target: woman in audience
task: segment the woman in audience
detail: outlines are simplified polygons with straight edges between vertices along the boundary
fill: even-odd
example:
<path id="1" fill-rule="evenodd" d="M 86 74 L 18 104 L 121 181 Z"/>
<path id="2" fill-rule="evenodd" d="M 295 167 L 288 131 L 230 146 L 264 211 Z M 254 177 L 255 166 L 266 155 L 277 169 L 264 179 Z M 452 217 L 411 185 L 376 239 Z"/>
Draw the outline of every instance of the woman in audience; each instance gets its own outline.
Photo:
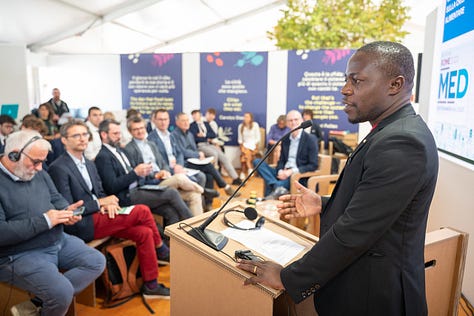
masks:
<path id="1" fill-rule="evenodd" d="M 38 111 L 38 117 L 43 121 L 47 128 L 47 132 L 44 136 L 45 139 L 50 140 L 54 139 L 59 137 L 58 128 L 54 122 L 53 121 L 54 112 L 51 107 L 52 106 L 48 103 L 44 103 L 39 106 Z"/>
<path id="2" fill-rule="evenodd" d="M 258 152 L 258 146 L 260 142 L 260 128 L 258 123 L 254 121 L 253 113 L 247 112 L 244 114 L 243 123 L 239 124 L 238 129 L 238 142 L 240 146 L 241 154 L 240 158 L 241 164 L 241 172 L 240 176 L 242 179 L 252 171 L 252 161 L 257 157 L 255 157 Z"/>

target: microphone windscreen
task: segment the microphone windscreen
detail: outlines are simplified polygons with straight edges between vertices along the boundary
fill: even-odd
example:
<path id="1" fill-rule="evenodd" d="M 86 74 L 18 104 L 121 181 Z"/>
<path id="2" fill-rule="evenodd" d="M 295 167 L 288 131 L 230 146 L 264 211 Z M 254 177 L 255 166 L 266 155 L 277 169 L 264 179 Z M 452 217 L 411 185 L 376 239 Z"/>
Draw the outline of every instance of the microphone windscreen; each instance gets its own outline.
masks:
<path id="1" fill-rule="evenodd" d="M 247 219 L 252 220 L 256 219 L 258 215 L 256 209 L 251 207 L 247 207 L 244 209 L 244 213 Z"/>
<path id="2" fill-rule="evenodd" d="M 305 129 L 311 126 L 312 126 L 312 120 L 309 120 L 305 121 L 300 124 L 300 128 Z"/>

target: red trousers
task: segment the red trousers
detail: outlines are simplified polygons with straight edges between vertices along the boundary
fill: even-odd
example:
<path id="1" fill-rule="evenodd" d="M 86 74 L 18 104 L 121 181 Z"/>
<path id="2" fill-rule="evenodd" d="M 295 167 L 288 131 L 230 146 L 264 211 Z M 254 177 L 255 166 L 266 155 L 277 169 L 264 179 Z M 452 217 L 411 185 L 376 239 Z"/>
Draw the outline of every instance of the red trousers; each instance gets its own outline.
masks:
<path id="1" fill-rule="evenodd" d="M 162 240 L 157 228 L 151 212 L 148 206 L 141 204 L 137 204 L 133 209 L 129 215 L 118 215 L 114 218 L 110 219 L 107 214 L 103 214 L 97 213 L 93 214 L 94 228 L 94 238 L 97 239 L 110 236 L 132 240 L 136 243 L 137 254 L 140 264 L 140 268 L 142 277 L 145 282 L 157 279 L 158 275 L 158 268 L 156 250 L 157 246 L 162 245 Z"/>

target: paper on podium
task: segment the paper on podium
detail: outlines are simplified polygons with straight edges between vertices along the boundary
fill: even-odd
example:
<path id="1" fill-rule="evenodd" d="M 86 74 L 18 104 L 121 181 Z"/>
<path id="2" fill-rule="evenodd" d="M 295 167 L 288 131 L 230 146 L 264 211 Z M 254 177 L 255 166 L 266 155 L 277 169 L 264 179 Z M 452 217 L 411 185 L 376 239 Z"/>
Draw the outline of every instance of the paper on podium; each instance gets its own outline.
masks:
<path id="1" fill-rule="evenodd" d="M 259 229 L 246 231 L 230 228 L 226 229 L 220 232 L 229 238 L 230 238 L 241 243 L 245 246 L 284 266 L 299 254 L 305 247 L 293 241 L 288 238 L 263 227 Z M 255 223 L 245 220 L 236 225 L 243 228 L 251 228 L 255 226 Z"/>

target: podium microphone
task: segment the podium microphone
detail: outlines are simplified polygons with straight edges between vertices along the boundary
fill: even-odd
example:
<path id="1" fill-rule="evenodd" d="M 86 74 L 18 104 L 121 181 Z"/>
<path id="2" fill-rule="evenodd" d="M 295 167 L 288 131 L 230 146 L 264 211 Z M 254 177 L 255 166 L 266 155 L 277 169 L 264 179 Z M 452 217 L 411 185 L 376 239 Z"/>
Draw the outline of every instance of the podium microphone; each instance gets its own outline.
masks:
<path id="1" fill-rule="evenodd" d="M 302 122 L 299 126 L 288 132 L 275 143 L 267 152 L 247 177 L 243 181 L 221 207 L 210 216 L 198 227 L 194 227 L 190 230 L 186 232 L 199 241 L 218 251 L 222 250 L 228 242 L 228 238 L 222 234 L 218 232 L 213 231 L 206 228 L 221 212 L 247 182 L 253 174 L 257 171 L 260 166 L 268 157 L 280 143 L 292 133 L 297 130 L 307 128 L 313 125 L 311 119 L 306 121 Z"/>

